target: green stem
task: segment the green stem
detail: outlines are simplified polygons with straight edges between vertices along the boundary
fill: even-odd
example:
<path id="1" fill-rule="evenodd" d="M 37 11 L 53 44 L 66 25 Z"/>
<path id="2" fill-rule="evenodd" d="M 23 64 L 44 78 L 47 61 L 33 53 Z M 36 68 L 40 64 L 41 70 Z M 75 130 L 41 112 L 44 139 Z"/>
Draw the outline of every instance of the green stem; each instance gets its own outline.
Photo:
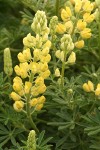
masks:
<path id="1" fill-rule="evenodd" d="M 38 134 L 39 131 L 32 119 L 30 109 L 29 101 L 29 97 L 30 93 L 27 97 L 26 112 L 27 110 L 27 117 L 29 120 L 31 126 Z"/>
<path id="2" fill-rule="evenodd" d="M 55 8 L 56 10 L 56 16 L 59 16 L 59 5 L 60 1 L 58 0 L 56 0 Z"/>
<path id="3" fill-rule="evenodd" d="M 30 103 L 29 105 L 30 97 L 30 91 L 28 95 L 27 93 L 27 100 L 26 107 L 27 117 L 29 120 L 31 126 L 38 134 L 39 132 L 39 131 L 32 119 L 32 118 L 30 110 Z M 34 75 L 31 73 L 29 81 L 32 82 L 33 81 Z"/>
<path id="4" fill-rule="evenodd" d="M 62 68 L 61 75 L 61 83 L 63 89 L 64 83 L 64 78 L 65 66 L 65 60 L 62 64 Z"/>
<path id="5" fill-rule="evenodd" d="M 64 84 L 64 79 L 65 67 L 66 59 L 67 53 L 65 49 L 64 51 L 64 62 L 63 60 L 62 64 L 61 77 L 61 86 L 63 90 Z"/>

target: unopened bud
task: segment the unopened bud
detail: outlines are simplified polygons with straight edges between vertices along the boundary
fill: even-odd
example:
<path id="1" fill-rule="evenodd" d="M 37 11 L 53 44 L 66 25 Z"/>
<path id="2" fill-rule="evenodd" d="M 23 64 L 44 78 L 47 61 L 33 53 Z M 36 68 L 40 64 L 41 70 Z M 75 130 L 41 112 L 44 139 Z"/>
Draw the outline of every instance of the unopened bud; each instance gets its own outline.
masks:
<path id="1" fill-rule="evenodd" d="M 27 149 L 30 150 L 36 150 L 36 138 L 35 135 L 36 137 L 35 132 L 34 130 L 31 130 L 28 137 L 27 144 Z"/>
<path id="2" fill-rule="evenodd" d="M 8 48 L 4 49 L 4 70 L 5 74 L 8 74 L 6 75 L 11 76 L 13 72 L 12 63 L 11 55 L 10 50 L 11 49 Z"/>

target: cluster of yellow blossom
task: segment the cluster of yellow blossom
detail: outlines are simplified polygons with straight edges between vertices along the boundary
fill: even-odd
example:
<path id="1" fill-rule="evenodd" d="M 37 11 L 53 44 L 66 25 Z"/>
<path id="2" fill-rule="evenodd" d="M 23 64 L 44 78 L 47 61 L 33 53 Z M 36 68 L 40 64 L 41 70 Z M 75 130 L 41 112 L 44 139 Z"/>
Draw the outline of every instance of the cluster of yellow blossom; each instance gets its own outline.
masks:
<path id="1" fill-rule="evenodd" d="M 14 68 L 15 71 L 17 76 L 13 79 L 13 90 L 14 90 L 10 95 L 11 97 L 15 102 L 13 106 L 16 111 L 20 111 L 26 107 L 27 109 L 28 105 L 32 110 L 33 108 L 36 110 L 41 110 L 45 101 L 45 97 L 42 95 L 46 90 L 46 86 L 44 82 L 44 78 L 45 80 L 48 76 L 49 78 L 50 72 L 48 66 L 48 62 L 50 61 L 51 57 L 49 53 L 50 47 L 51 47 L 51 43 L 48 39 L 49 30 L 48 29 L 47 25 L 47 21 L 45 13 L 42 11 L 37 11 L 37 12 L 33 20 L 33 22 L 31 26 L 33 31 L 35 31 L 36 35 L 37 36 L 33 36 L 29 33 L 23 40 L 24 48 L 24 50 L 18 54 L 19 65 L 16 65 Z M 38 27 L 37 25 L 38 22 Z"/>
<path id="2" fill-rule="evenodd" d="M 100 83 L 98 83 L 96 89 L 94 91 L 94 85 L 91 81 L 87 81 L 89 82 L 83 84 L 83 87 L 84 91 L 89 92 L 94 92 L 96 96 L 100 96 Z"/>
<path id="3" fill-rule="evenodd" d="M 73 9 L 69 9 L 71 8 L 67 6 L 66 7 L 65 9 L 62 9 L 61 14 L 61 18 L 63 21 L 62 23 L 58 23 L 57 27 L 56 28 L 56 32 L 60 34 L 68 33 L 71 34 L 72 38 L 73 38 L 75 47 L 79 49 L 83 48 L 84 46 L 84 40 L 90 38 L 92 36 L 91 29 L 87 27 L 88 24 L 92 22 L 95 18 L 95 17 L 94 13 L 92 13 L 95 6 L 95 4 L 94 3 L 89 1 L 90 0 L 70 0 L 73 6 Z M 78 38 L 75 38 L 72 36 L 75 35 L 75 37 L 76 37 Z M 77 36 L 76 36 L 75 34 L 77 34 Z"/>
<path id="4" fill-rule="evenodd" d="M 72 41 L 71 35 L 69 34 L 64 34 L 62 38 L 61 39 L 61 45 L 60 46 L 61 50 L 57 50 L 55 53 L 56 57 L 63 62 L 67 64 L 74 64 L 76 60 L 76 54 L 72 51 L 74 48 L 74 43 Z M 60 76 L 60 72 L 58 68 L 56 68 L 55 72 L 55 76 L 59 77 Z M 70 52 L 70 54 L 68 58 L 68 60 L 66 60 L 67 56 Z"/>

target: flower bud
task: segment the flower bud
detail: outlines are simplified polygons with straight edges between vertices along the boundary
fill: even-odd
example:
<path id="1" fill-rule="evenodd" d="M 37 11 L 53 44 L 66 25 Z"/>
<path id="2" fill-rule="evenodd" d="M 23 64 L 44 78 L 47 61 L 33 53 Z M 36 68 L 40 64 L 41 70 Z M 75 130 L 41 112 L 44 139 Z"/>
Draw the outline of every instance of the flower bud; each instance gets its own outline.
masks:
<path id="1" fill-rule="evenodd" d="M 74 64 L 76 60 L 76 56 L 75 52 L 72 52 L 69 57 L 67 62 L 70 64 Z"/>
<path id="2" fill-rule="evenodd" d="M 57 58 L 59 58 L 60 60 L 61 53 L 60 49 L 59 51 L 58 49 L 55 54 Z"/>
<path id="3" fill-rule="evenodd" d="M 4 70 L 5 74 L 8 74 L 6 75 L 11 76 L 13 72 L 12 63 L 11 55 L 10 50 L 11 49 L 8 48 L 4 49 Z"/>
<path id="4" fill-rule="evenodd" d="M 24 89 L 26 94 L 29 94 L 30 90 L 32 86 L 32 83 L 27 81 L 25 83 L 25 89 Z"/>
<path id="5" fill-rule="evenodd" d="M 58 77 L 60 76 L 60 73 L 59 68 L 56 68 L 55 72 L 55 76 Z"/>
<path id="6" fill-rule="evenodd" d="M 36 150 L 36 136 L 35 138 L 36 135 L 34 130 L 31 130 L 28 136 L 27 145 L 27 149 L 30 150 Z"/>
<path id="7" fill-rule="evenodd" d="M 61 39 L 61 49 L 65 51 L 66 49 L 66 51 L 70 51 L 73 50 L 74 46 L 74 45 L 72 41 L 71 35 L 69 34 L 64 34 L 62 38 Z"/>
<path id="8" fill-rule="evenodd" d="M 53 16 L 50 21 L 50 22 L 49 26 L 51 35 L 54 35 L 56 31 L 56 27 L 58 23 L 58 17 L 57 16 Z"/>
<path id="9" fill-rule="evenodd" d="M 35 15 L 34 20 L 33 18 L 33 22 L 31 26 L 32 29 L 35 33 L 41 35 L 39 34 L 43 35 L 48 32 L 47 29 L 48 29 L 47 26 L 47 21 L 46 16 L 44 11 L 41 11 L 39 9 Z"/>

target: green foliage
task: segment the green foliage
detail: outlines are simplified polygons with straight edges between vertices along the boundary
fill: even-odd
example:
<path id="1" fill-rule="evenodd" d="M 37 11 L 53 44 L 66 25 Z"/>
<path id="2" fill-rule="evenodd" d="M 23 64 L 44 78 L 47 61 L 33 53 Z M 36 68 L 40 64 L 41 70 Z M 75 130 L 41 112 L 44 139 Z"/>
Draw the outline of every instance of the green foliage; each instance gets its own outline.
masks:
<path id="1" fill-rule="evenodd" d="M 57 66 L 61 71 L 62 66 L 62 62 L 55 58 L 55 51 L 59 49 L 61 44 L 60 41 L 63 36 L 56 33 L 54 41 L 49 34 L 49 38 L 52 42 L 50 54 L 51 54 L 52 58 L 49 64 L 49 68 L 51 69 L 51 75 L 45 82 L 47 86 L 47 89 L 44 95 L 46 97 L 46 101 L 42 111 L 32 114 L 32 118 L 40 132 L 36 134 L 36 150 L 100 150 L 100 95 L 96 97 L 95 92 L 85 92 L 82 87 L 85 82 L 86 84 L 88 80 L 92 81 L 94 85 L 94 89 L 96 89 L 98 83 L 100 83 L 100 22 L 96 20 L 88 26 L 92 29 L 92 38 L 85 41 L 85 46 L 80 51 L 75 47 L 75 52 L 77 57 L 76 62 L 74 65 L 65 66 L 64 82 L 64 86 L 61 86 L 59 78 L 55 76 L 54 71 Z M 18 1 L 10 0 L 0 0 L 0 65 L 1 63 L 0 72 L 0 136 L 0 150 L 27 150 L 27 141 L 29 133 L 33 129 L 31 125 L 28 120 L 24 111 L 19 113 L 15 111 L 12 107 L 13 103 L 10 97 L 10 94 L 12 90 L 13 75 L 8 78 L 2 71 L 4 67 L 3 62 L 3 51 L 6 47 L 10 47 L 13 63 L 13 68 L 17 63 L 17 54 L 22 51 L 23 47 L 23 39 L 27 34 L 32 32 L 30 26 L 33 20 L 33 18 L 37 10 L 42 10 L 46 12 L 49 25 L 50 19 L 57 14 L 59 22 L 61 22 L 61 16 L 60 18 L 61 9 L 68 5 L 69 5 L 66 0 L 16 0 Z M 70 52 L 67 57 L 68 59 Z M 90 0 L 93 2 L 95 0 Z"/>

